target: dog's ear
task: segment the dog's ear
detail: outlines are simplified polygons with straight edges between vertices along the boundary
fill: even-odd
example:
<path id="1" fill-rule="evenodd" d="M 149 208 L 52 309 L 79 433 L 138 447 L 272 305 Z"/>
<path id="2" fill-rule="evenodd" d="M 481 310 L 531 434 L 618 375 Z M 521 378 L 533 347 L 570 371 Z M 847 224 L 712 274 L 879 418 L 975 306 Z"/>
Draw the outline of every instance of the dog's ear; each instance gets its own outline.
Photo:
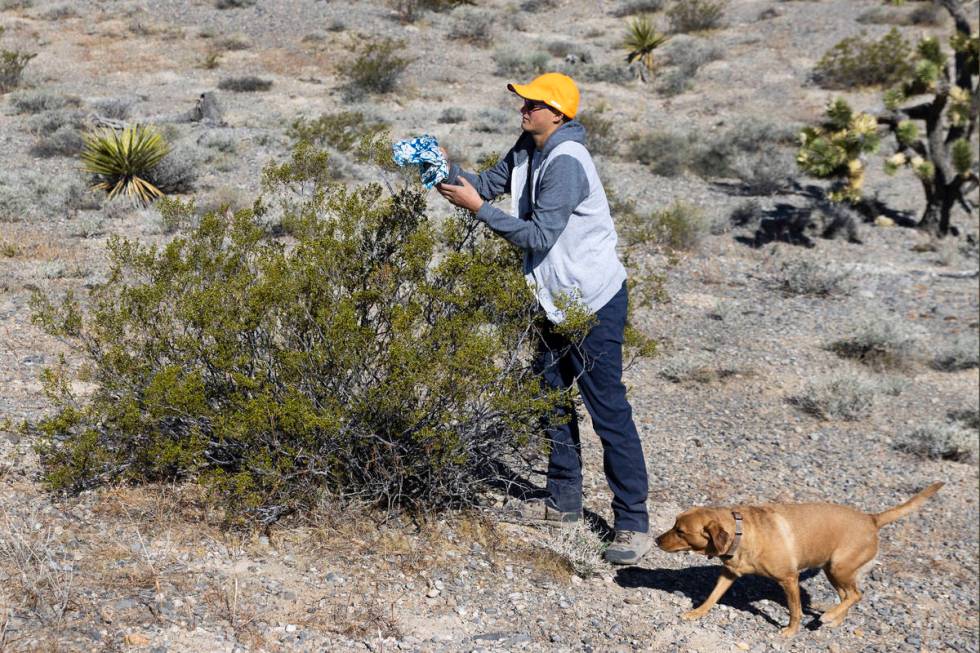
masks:
<path id="1" fill-rule="evenodd" d="M 710 521 L 705 528 L 706 535 L 709 541 L 706 550 L 709 556 L 718 556 L 724 554 L 728 549 L 732 540 L 731 534 L 721 525 L 715 521 Z"/>

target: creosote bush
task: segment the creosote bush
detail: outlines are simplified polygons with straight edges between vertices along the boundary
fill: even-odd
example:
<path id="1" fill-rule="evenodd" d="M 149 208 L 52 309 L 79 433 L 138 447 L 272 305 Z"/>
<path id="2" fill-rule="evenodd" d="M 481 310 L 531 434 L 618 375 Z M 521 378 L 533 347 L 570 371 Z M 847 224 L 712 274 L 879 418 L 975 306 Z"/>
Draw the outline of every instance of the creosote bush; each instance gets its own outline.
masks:
<path id="1" fill-rule="evenodd" d="M 412 60 L 398 55 L 405 47 L 406 43 L 402 40 L 384 38 L 365 42 L 355 49 L 356 56 L 350 61 L 342 66 L 341 70 L 347 78 L 346 93 L 349 98 L 359 98 L 372 94 L 384 94 L 395 90 L 401 76 Z"/>
<path id="2" fill-rule="evenodd" d="M 858 36 L 845 38 L 827 52 L 816 65 L 813 75 L 815 80 L 821 87 L 831 89 L 847 89 L 878 85 L 888 86 L 897 83 L 911 74 L 913 67 L 912 60 L 913 49 L 896 28 L 894 28 L 878 41 L 868 41 L 865 34 Z"/>
<path id="3" fill-rule="evenodd" d="M 329 499 L 365 501 L 386 508 L 428 509 L 473 503 L 487 479 L 498 478 L 504 465 L 512 469 L 540 448 L 539 432 L 563 394 L 544 389 L 531 366 L 539 318 L 515 249 L 461 214 L 438 223 L 428 220 L 422 187 L 409 184 L 386 191 L 376 183 L 349 189 L 327 180 L 327 154 L 301 141 L 288 162 L 265 169 L 262 197 L 250 208 L 229 215 L 205 214 L 197 227 L 160 248 L 117 237 L 109 239 L 109 279 L 92 292 L 85 311 L 71 294 L 58 303 L 36 294 L 34 321 L 80 345 L 89 360 L 89 379 L 98 388 L 84 401 L 72 395 L 69 375 L 61 366 L 44 372 L 45 388 L 57 411 L 28 428 L 37 435 L 47 481 L 53 489 L 73 491 L 103 483 L 191 479 L 206 487 L 232 523 L 255 526 Z M 373 141 L 354 149 L 390 167 L 390 142 Z M 264 225 L 273 214 L 290 227 L 290 247 L 270 237 Z M 565 329 L 575 336 L 588 322 L 571 310 Z"/>
<path id="4" fill-rule="evenodd" d="M 360 112 L 344 111 L 329 114 L 325 113 L 312 120 L 300 118 L 293 122 L 288 131 L 290 136 L 297 141 L 304 140 L 319 147 L 330 147 L 340 152 L 349 152 L 360 141 L 381 133 L 387 126 L 383 123 L 368 119 Z"/>

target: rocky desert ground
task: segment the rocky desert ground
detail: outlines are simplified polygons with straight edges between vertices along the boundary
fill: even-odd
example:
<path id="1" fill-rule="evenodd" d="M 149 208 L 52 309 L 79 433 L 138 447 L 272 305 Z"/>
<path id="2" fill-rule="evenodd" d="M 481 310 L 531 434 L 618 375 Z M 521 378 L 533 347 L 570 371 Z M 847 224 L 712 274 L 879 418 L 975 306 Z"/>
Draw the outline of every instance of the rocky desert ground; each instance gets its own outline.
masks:
<path id="1" fill-rule="evenodd" d="M 879 163 L 870 163 L 865 188 L 893 219 L 855 222 L 853 238 L 820 238 L 820 212 L 794 242 L 756 238 L 760 222 L 806 211 L 824 185 L 801 176 L 793 164 L 792 133 L 819 119 L 828 100 L 845 96 L 858 110 L 880 110 L 881 89 L 827 90 L 813 82 L 813 68 L 825 52 L 846 36 L 880 37 L 894 26 L 908 37 L 949 34 L 951 22 L 927 3 L 871 0 L 730 0 L 715 28 L 671 35 L 646 82 L 626 63 L 622 43 L 628 18 L 649 11 L 660 30 L 670 31 L 669 1 L 483 0 L 453 8 L 452 3 L 316 0 L 0 0 L 0 49 L 33 54 L 15 87 L 0 96 L 0 613 L 0 651 L 704 651 L 978 651 L 978 626 L 978 215 L 956 210 L 956 234 L 940 240 L 892 220 L 921 214 L 923 190 L 911 175 L 885 176 Z M 80 134 L 98 124 L 155 123 L 174 146 L 174 175 L 186 181 L 179 193 L 205 208 L 246 206 L 257 195 L 262 166 L 288 157 L 294 121 L 348 110 L 387 124 L 395 138 L 431 133 L 467 166 L 507 149 L 519 133 L 518 105 L 505 86 L 542 70 L 564 69 L 581 81 L 583 117 L 603 141 L 593 143 L 601 176 L 620 204 L 621 233 L 680 200 L 700 217 L 683 249 L 625 236 L 633 272 L 661 280 L 657 300 L 637 310 L 636 327 L 659 342 L 658 355 L 636 361 L 625 373 L 649 469 L 652 529 L 660 533 L 687 506 L 824 500 L 881 512 L 937 480 L 947 485 L 918 512 L 882 530 L 880 552 L 864 582 L 864 597 L 839 629 L 819 628 L 816 606 L 837 599 L 822 574 L 803 574 L 804 629 L 791 640 L 778 637 L 788 615 L 780 587 L 764 578 L 743 577 L 705 619 L 686 623 L 679 616 L 706 597 L 719 571 L 716 560 L 652 550 L 636 567 L 613 568 L 598 558 L 611 516 L 597 439 L 584 418 L 587 527 L 557 531 L 515 521 L 492 495 L 479 511 L 384 519 L 369 507 L 333 506 L 258 534 L 228 531 L 192 485 L 101 488 L 65 498 L 45 491 L 32 439 L 17 425 L 49 413 L 38 375 L 62 356 L 74 368 L 83 362 L 78 351 L 31 324 L 30 292 L 84 294 L 106 274 L 105 243 L 112 234 L 165 243 L 175 232 L 153 207 L 140 209 L 93 194 L 79 165 Z M 639 145 L 664 132 L 699 142 L 736 141 L 755 177 L 724 178 L 656 165 L 678 152 Z M 398 54 L 409 60 L 390 93 L 356 93 L 344 72 L 361 43 L 380 38 L 404 39 Z M 894 344 L 898 365 L 876 370 L 833 353 L 827 346 L 860 333 Z M 352 184 L 370 180 L 370 173 L 338 151 L 336 175 Z M 211 93 L 222 113 L 213 120 L 193 113 L 203 93 Z M 752 151 L 752 133 L 768 136 L 775 145 Z M 436 216 L 448 210 L 434 190 L 429 205 Z M 965 11 L 976 22 L 977 2 L 965 2 Z M 746 184 L 761 174 L 773 184 Z"/>

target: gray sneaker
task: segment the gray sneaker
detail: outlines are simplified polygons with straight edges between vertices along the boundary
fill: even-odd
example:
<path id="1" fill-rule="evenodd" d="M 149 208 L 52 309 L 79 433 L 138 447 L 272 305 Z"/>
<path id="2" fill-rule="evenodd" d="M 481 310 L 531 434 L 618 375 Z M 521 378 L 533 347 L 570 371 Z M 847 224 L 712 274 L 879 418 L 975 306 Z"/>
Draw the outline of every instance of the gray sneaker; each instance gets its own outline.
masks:
<path id="1" fill-rule="evenodd" d="M 636 564 L 651 548 L 651 541 L 648 533 L 624 530 L 617 530 L 613 542 L 606 550 L 604 556 L 607 561 L 613 564 L 626 565 Z"/>
<path id="2" fill-rule="evenodd" d="M 557 509 L 547 499 L 535 499 L 524 501 L 512 501 L 506 507 L 514 510 L 514 514 L 522 521 L 538 522 L 553 526 L 574 524 L 583 519 L 583 510 L 565 512 Z"/>

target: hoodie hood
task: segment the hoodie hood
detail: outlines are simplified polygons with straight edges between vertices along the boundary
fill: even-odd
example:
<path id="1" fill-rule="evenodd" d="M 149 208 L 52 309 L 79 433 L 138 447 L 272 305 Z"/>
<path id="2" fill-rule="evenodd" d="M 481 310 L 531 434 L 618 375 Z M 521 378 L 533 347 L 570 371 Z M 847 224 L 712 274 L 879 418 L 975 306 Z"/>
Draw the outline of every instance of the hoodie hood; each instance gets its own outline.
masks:
<path id="1" fill-rule="evenodd" d="M 577 121 L 572 120 L 563 124 L 548 138 L 542 151 L 542 156 L 547 157 L 555 147 L 566 141 L 572 141 L 585 145 L 585 141 L 586 131 L 583 125 Z"/>

